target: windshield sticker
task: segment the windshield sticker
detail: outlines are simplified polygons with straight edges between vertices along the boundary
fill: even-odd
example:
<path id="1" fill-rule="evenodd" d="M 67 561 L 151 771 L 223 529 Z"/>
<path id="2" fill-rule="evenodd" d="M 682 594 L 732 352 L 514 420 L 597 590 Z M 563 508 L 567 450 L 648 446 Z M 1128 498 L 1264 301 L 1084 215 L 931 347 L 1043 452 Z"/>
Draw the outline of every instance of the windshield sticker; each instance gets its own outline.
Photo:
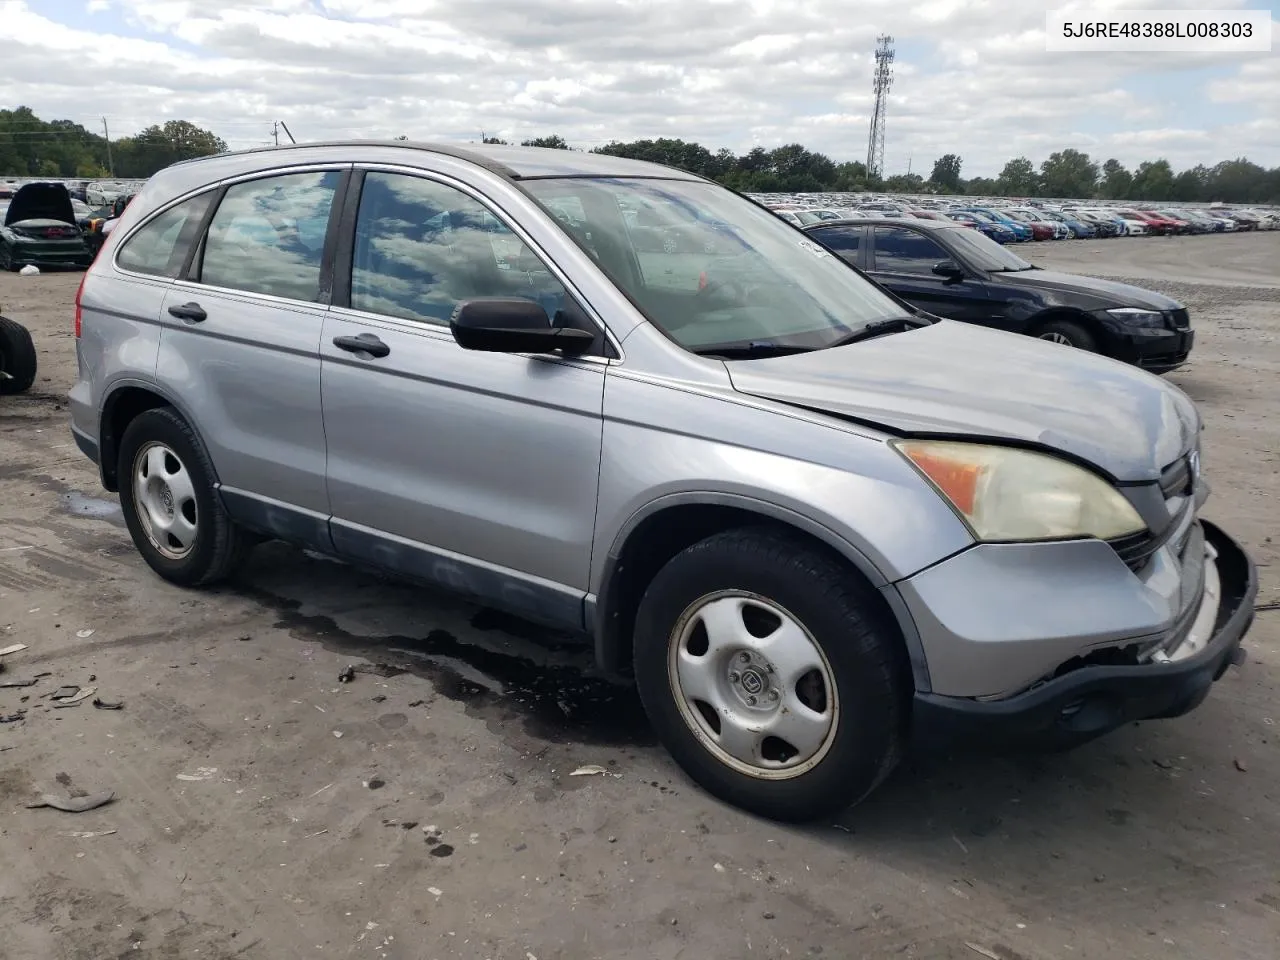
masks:
<path id="1" fill-rule="evenodd" d="M 820 258 L 828 258 L 833 255 L 820 245 L 812 241 L 805 239 L 797 241 L 800 247 Z"/>

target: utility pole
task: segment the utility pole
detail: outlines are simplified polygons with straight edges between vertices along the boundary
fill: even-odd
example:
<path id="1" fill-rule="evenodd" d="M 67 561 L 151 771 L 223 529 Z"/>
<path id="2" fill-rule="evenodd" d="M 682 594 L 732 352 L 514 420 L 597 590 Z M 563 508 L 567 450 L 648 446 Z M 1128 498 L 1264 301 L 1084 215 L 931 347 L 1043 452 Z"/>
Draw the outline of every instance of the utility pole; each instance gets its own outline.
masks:
<path id="1" fill-rule="evenodd" d="M 111 144 L 107 120 L 104 115 L 102 120 L 104 131 L 104 136 L 107 148 L 109 173 L 113 177 L 115 176 L 111 148 Z"/>
<path id="2" fill-rule="evenodd" d="M 278 135 L 279 129 L 279 121 L 273 121 L 273 137 L 274 145 L 277 146 L 279 145 L 279 139 Z"/>
<path id="3" fill-rule="evenodd" d="M 869 134 L 866 166 L 868 178 L 877 178 L 883 175 L 885 130 L 888 91 L 893 81 L 892 65 L 894 60 L 893 37 L 881 34 L 877 39 L 877 46 L 874 53 L 875 68 L 873 80 L 874 103 Z"/>

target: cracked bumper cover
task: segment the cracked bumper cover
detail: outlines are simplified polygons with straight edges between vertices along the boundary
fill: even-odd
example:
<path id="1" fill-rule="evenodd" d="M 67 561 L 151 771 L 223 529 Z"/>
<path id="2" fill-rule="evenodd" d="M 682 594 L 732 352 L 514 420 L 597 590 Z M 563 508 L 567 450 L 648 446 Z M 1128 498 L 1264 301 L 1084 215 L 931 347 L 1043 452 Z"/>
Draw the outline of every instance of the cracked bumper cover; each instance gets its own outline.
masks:
<path id="1" fill-rule="evenodd" d="M 1037 683 L 1022 692 L 999 698 L 918 692 L 914 702 L 913 733 L 917 747 L 928 750 L 968 744 L 999 745 L 1049 745 L 1084 741 L 1134 721 L 1179 716 L 1197 707 L 1230 664 L 1243 662 L 1242 638 L 1252 624 L 1257 590 L 1256 568 L 1244 550 L 1214 524 L 1200 520 L 1207 549 L 1199 600 L 1175 618 L 1169 645 L 1162 644 L 1152 661 L 1128 665 L 1086 665 Z M 1136 612 L 1114 604 L 1114 597 L 1102 595 L 1099 604 L 1080 609 L 1076 624 L 1114 612 L 1123 618 Z M 1064 609 L 1050 606 L 1040 620 L 1051 620 Z M 1018 645 L 1000 641 L 995 646 L 1012 655 Z M 1121 563 L 1130 591 L 1138 580 Z"/>

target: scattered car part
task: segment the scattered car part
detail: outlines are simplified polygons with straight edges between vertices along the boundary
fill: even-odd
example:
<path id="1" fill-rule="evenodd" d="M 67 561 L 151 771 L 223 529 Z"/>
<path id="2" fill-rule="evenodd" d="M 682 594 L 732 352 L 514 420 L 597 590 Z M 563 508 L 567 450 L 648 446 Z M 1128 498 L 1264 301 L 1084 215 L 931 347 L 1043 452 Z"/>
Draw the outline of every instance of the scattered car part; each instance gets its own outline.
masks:
<path id="1" fill-rule="evenodd" d="M 42 794 L 38 800 L 24 804 L 28 808 L 50 807 L 66 812 L 77 813 L 89 811 L 103 806 L 111 802 L 115 799 L 114 791 L 104 791 L 99 793 L 74 797 L 64 797 L 52 794 Z"/>

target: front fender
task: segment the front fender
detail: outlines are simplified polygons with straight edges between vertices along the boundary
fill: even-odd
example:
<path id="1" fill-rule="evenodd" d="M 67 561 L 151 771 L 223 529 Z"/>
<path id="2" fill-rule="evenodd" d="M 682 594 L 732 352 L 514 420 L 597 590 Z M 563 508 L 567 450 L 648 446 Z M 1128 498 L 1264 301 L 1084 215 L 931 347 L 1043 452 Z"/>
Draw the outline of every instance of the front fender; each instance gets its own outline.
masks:
<path id="1" fill-rule="evenodd" d="M 731 392 L 704 392 L 661 381 L 611 375 L 606 382 L 605 419 L 590 590 L 599 593 L 607 558 L 642 520 L 664 504 L 695 502 L 738 503 L 804 529 L 838 549 L 878 584 L 896 581 L 972 544 L 971 535 L 953 511 L 887 443 L 884 434 L 830 417 Z"/>

